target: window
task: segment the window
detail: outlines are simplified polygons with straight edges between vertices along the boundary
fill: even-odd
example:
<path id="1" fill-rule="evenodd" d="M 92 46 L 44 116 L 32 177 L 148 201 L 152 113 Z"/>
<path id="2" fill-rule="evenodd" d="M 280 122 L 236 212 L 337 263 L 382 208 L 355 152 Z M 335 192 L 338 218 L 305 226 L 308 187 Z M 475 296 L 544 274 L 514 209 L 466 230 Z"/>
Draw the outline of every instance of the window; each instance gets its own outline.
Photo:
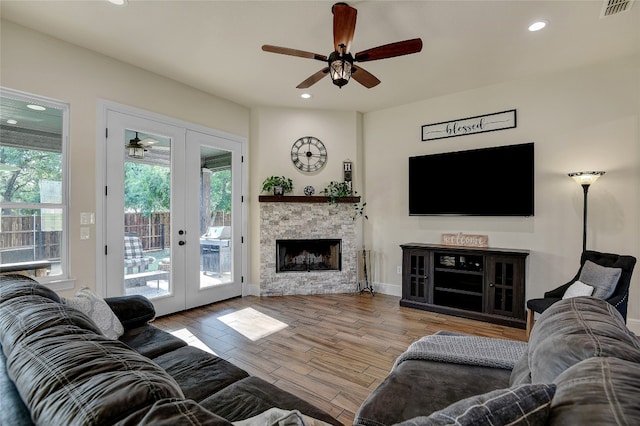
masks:
<path id="1" fill-rule="evenodd" d="M 68 181 L 67 166 L 69 107 L 64 103 L 7 89 L 0 88 L 0 264 L 34 261 L 47 261 L 51 263 L 50 272 L 41 281 L 61 280 L 68 278 Z"/>

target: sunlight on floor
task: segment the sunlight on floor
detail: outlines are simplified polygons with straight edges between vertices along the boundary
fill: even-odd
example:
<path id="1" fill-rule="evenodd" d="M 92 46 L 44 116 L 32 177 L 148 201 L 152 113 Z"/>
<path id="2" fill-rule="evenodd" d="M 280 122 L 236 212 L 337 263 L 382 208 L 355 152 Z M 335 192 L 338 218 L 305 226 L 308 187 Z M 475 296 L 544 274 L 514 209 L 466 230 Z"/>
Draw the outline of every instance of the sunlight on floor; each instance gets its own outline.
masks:
<path id="1" fill-rule="evenodd" d="M 184 341 L 190 346 L 196 347 L 202 350 L 217 356 L 217 354 L 203 342 L 193 335 L 190 331 L 185 328 L 174 331 L 170 333 Z"/>
<path id="2" fill-rule="evenodd" d="M 217 318 L 228 326 L 249 339 L 255 341 L 288 327 L 288 325 L 280 321 L 262 313 L 252 308 L 246 308 Z"/>

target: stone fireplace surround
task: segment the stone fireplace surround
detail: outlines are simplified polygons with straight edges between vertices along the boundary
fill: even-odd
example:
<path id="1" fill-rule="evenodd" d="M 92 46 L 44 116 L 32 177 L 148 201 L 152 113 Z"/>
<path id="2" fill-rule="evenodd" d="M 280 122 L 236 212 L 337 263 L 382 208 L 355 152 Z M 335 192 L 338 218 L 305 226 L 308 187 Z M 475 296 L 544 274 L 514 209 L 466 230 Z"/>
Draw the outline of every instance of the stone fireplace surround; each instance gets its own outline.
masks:
<path id="1" fill-rule="evenodd" d="M 359 197 L 348 197 L 341 199 L 335 204 L 329 204 L 328 197 L 316 196 L 260 196 L 260 296 L 350 293 L 357 290 L 357 245 L 356 222 L 352 219 L 353 203 L 359 201 Z M 342 239 L 342 269 L 337 271 L 276 272 L 276 240 L 291 239 Z"/>

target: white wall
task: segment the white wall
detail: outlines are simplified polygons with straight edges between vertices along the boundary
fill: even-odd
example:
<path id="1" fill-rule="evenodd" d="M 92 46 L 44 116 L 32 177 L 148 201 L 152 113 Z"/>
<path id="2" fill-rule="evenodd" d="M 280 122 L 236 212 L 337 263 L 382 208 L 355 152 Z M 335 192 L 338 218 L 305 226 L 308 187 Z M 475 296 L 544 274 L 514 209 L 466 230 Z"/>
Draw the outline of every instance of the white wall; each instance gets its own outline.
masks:
<path id="1" fill-rule="evenodd" d="M 6 21 L 1 21 L 0 37 L 2 60 L 0 64 L 2 86 L 64 101 L 70 103 L 70 160 L 71 166 L 70 211 L 70 240 L 71 274 L 76 280 L 76 289 L 82 286 L 94 287 L 96 256 L 95 239 L 80 240 L 79 227 L 80 212 L 96 212 L 96 137 L 97 103 L 99 99 L 109 100 L 248 138 L 249 128 L 249 109 L 99 54 L 46 36 Z"/>
<path id="2" fill-rule="evenodd" d="M 366 114 L 363 119 L 366 172 L 365 181 L 369 215 L 367 234 L 378 260 L 378 282 L 388 292 L 400 294 L 401 277 L 395 270 L 401 263 L 400 244 L 410 242 L 440 243 L 441 233 L 458 232 L 488 235 L 490 247 L 530 249 L 527 277 L 526 298 L 542 297 L 544 292 L 568 281 L 577 272 L 582 243 L 582 188 L 566 175 L 571 171 L 602 170 L 608 172 L 589 190 L 588 229 L 587 249 L 640 256 L 640 58 L 628 58 L 614 63 L 602 64 L 556 74 L 501 84 Z M 535 142 L 535 216 L 531 218 L 465 217 L 408 217 L 408 156 L 528 142 Z M 507 110 L 517 108 L 517 128 L 425 142 L 420 141 L 422 125 Z M 633 277 L 628 317 L 640 320 L 640 266 Z M 461 195 L 483 181 L 480 177 L 465 188 L 457 188 Z"/>
<path id="3" fill-rule="evenodd" d="M 295 185 L 291 195 L 304 195 L 303 190 L 306 185 L 314 186 L 317 196 L 332 181 L 343 181 L 343 161 L 350 159 L 354 165 L 354 189 L 359 193 L 363 193 L 363 165 L 361 159 L 361 115 L 354 112 L 268 108 L 254 108 L 251 113 L 250 170 L 249 210 L 250 248 L 251 257 L 249 282 L 256 287 L 259 283 L 260 251 L 259 207 L 258 197 L 261 193 L 262 183 L 268 176 L 276 175 L 290 177 Z M 320 171 L 312 173 L 303 173 L 294 166 L 290 156 L 291 148 L 297 139 L 305 136 L 314 136 L 321 140 L 327 149 L 327 162 Z"/>

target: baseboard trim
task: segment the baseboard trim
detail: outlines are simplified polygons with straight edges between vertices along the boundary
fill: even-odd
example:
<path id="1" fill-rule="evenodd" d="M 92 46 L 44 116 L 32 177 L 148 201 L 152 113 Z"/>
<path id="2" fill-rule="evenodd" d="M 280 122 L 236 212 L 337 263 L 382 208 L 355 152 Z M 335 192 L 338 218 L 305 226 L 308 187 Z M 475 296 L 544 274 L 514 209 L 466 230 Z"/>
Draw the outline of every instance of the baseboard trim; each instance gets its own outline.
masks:
<path id="1" fill-rule="evenodd" d="M 373 284 L 373 286 L 375 292 L 387 295 L 401 297 L 402 293 L 402 288 L 400 285 L 377 282 Z"/>
<path id="2" fill-rule="evenodd" d="M 628 319 L 627 322 L 627 327 L 635 334 L 639 336 L 640 336 L 640 320 L 636 319 Z"/>
<path id="3" fill-rule="evenodd" d="M 261 285 L 257 284 L 244 283 L 243 285 L 242 296 L 260 296 L 260 286 Z"/>

